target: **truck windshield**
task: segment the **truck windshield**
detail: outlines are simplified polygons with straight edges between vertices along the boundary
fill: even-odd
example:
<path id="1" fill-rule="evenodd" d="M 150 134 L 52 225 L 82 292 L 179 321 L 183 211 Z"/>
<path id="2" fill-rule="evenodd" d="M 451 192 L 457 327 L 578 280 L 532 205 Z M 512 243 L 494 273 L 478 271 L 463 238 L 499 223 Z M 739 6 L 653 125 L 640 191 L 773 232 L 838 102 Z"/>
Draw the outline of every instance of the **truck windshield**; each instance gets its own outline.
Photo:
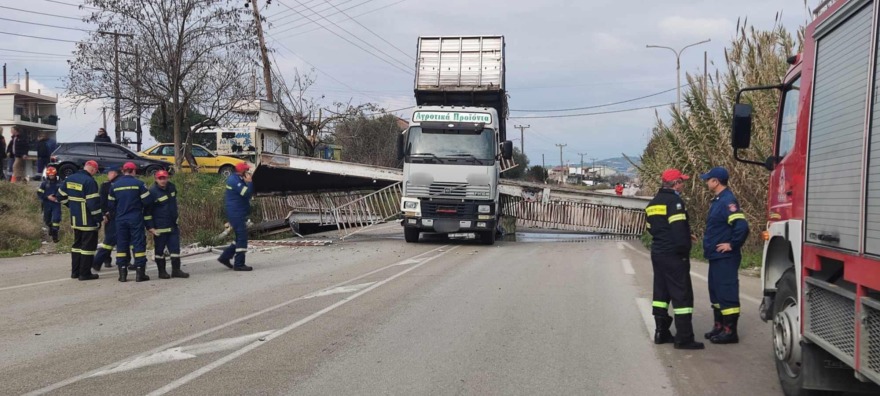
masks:
<path id="1" fill-rule="evenodd" d="M 432 155 L 438 158 L 461 158 L 472 159 L 478 162 L 487 161 L 494 161 L 495 155 L 495 138 L 493 130 L 486 128 L 481 131 L 440 129 L 424 129 L 417 126 L 410 128 L 408 136 L 408 155 Z"/>

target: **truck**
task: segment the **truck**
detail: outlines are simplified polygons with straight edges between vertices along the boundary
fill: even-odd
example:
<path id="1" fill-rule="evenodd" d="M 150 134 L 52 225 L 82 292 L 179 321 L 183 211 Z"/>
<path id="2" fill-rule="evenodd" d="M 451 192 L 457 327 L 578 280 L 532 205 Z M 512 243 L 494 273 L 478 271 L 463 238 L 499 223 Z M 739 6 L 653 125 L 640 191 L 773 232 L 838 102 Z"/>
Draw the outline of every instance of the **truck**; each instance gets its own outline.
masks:
<path id="1" fill-rule="evenodd" d="M 880 49 L 878 45 L 878 2 L 865 0 L 823 1 L 814 12 L 815 18 L 807 27 L 802 53 L 788 58 L 789 68 L 780 84 L 744 88 L 737 93 L 732 115 L 731 143 L 736 160 L 766 167 L 770 172 L 761 277 L 763 296 L 759 309 L 760 319 L 772 324 L 772 350 L 781 386 L 786 396 L 842 393 L 846 392 L 880 394 L 880 283 L 880 95 Z M 764 161 L 741 153 L 751 145 L 753 107 L 747 100 L 753 91 L 774 90 L 779 94 L 772 155 Z"/>
<path id="2" fill-rule="evenodd" d="M 506 140 L 507 94 L 505 87 L 504 36 L 419 36 L 414 90 L 416 102 L 409 127 L 399 136 L 398 156 L 403 163 L 403 180 L 401 206 L 405 242 L 416 243 L 423 232 L 477 237 L 484 244 L 491 245 L 495 243 L 500 214 L 499 185 L 502 161 L 511 160 L 513 153 L 512 143 Z"/>

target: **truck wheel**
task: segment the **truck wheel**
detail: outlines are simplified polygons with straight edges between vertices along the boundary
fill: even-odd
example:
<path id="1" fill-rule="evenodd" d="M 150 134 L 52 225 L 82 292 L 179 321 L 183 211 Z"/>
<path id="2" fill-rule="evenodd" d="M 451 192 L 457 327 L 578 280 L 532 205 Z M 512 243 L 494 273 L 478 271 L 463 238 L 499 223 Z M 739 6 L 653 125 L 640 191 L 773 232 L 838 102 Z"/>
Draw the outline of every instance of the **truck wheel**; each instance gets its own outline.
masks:
<path id="1" fill-rule="evenodd" d="M 59 173 L 60 179 L 65 179 L 69 176 L 77 172 L 77 167 L 73 165 L 69 164 L 64 164 L 66 165 L 61 166 L 59 170 Z"/>
<path id="2" fill-rule="evenodd" d="M 798 304 L 797 282 L 794 268 L 789 268 L 783 275 L 777 283 L 777 293 L 774 301 L 773 312 L 773 342 L 777 372 L 782 388 L 786 396 L 806 396 L 835 395 L 840 393 L 804 389 L 802 371 L 800 323 L 800 308 Z"/>
<path id="3" fill-rule="evenodd" d="M 419 240 L 420 234 L 420 230 L 416 228 L 409 227 L 405 227 L 404 230 L 404 236 L 407 243 L 417 243 Z"/>
<path id="4" fill-rule="evenodd" d="M 494 245 L 496 240 L 496 234 L 495 230 L 491 230 L 493 231 L 489 231 L 483 232 L 479 234 L 480 240 L 481 243 L 485 245 Z"/>
<path id="5" fill-rule="evenodd" d="M 148 176 L 154 176 L 155 174 L 156 173 L 161 170 L 161 168 L 154 166 L 149 166 L 145 171 L 145 175 Z"/>

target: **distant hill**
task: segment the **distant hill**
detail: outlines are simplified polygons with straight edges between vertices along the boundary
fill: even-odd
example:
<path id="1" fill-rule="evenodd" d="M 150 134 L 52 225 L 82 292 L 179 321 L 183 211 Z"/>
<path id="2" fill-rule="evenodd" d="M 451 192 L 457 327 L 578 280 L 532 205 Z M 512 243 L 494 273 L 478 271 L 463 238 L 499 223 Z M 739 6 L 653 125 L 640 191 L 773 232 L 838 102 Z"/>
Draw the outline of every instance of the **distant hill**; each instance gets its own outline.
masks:
<path id="1" fill-rule="evenodd" d="M 624 157 L 620 157 L 611 158 L 596 161 L 596 165 L 603 165 L 616 170 L 619 173 L 630 175 L 635 175 L 635 169 L 631 163 Z M 638 156 L 629 156 L 636 164 L 640 164 Z"/>

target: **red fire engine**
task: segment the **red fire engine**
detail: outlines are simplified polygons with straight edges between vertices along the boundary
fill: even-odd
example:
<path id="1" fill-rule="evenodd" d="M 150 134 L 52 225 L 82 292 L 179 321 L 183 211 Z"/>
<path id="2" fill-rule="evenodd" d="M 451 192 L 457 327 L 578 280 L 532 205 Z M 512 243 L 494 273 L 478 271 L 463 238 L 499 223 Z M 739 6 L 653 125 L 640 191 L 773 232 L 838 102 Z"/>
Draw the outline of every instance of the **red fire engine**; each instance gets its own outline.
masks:
<path id="1" fill-rule="evenodd" d="M 742 89 L 737 96 L 732 131 L 734 154 L 739 161 L 762 165 L 771 170 L 762 275 L 764 294 L 760 317 L 773 325 L 773 345 L 779 378 L 786 395 L 807 395 L 822 391 L 880 392 L 880 320 L 880 47 L 880 1 L 862 0 L 833 1 L 825 0 L 815 12 L 816 18 L 807 28 L 803 53 L 788 60 L 791 65 L 782 84 Z M 744 103 L 748 91 L 779 90 L 780 96 L 773 155 L 762 163 L 741 158 L 740 150 L 750 147 L 752 105 Z"/>

